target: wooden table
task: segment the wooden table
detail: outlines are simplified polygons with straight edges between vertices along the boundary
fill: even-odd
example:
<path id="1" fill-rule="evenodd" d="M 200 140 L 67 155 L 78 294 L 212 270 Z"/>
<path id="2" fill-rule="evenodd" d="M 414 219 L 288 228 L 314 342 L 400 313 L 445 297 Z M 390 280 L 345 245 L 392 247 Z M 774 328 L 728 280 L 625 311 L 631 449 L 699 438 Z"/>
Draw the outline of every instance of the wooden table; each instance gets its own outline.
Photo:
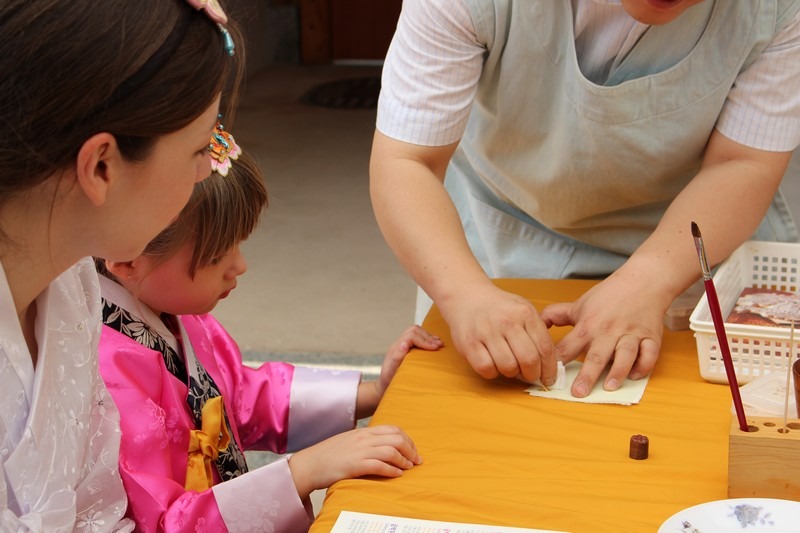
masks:
<path id="1" fill-rule="evenodd" d="M 370 424 L 395 424 L 405 429 L 415 442 L 425 463 L 396 479 L 366 478 L 338 482 L 329 489 L 322 511 L 311 529 L 312 533 L 329 532 L 342 510 L 435 520 L 584 532 L 656 532 L 659 525 L 674 513 L 691 505 L 727 498 L 727 458 L 731 399 L 727 386 L 705 382 L 700 376 L 693 333 L 665 331 L 661 357 L 638 406 L 587 404 L 532 397 L 525 392 L 526 384 L 512 380 L 483 380 L 452 347 L 447 327 L 435 307 L 425 322 L 426 328 L 442 337 L 447 346 L 437 352 L 414 351 L 406 357 Z M 575 300 L 595 282 L 578 281 L 498 280 L 497 285 L 528 298 L 540 309 L 553 302 Z M 630 436 L 643 433 L 650 439 L 650 458 L 639 462 L 628 457 Z M 561 339 L 568 328 L 553 328 L 553 340 Z"/>

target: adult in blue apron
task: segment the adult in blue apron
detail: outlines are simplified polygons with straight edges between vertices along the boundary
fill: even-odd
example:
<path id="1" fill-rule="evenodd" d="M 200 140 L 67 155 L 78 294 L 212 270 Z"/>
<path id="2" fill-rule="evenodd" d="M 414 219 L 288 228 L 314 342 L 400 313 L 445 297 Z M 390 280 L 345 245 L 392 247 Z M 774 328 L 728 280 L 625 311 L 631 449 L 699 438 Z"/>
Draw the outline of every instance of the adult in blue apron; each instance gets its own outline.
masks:
<path id="1" fill-rule="evenodd" d="M 423 290 L 433 297 L 451 328 L 455 345 L 478 373 L 487 378 L 501 375 L 552 383 L 557 359 L 569 361 L 585 353 L 585 362 L 571 389 L 575 396 L 587 396 L 608 364 L 612 365 L 602 386 L 616 390 L 626 376 L 636 379 L 649 374 L 658 358 L 664 313 L 671 302 L 699 277 L 699 265 L 689 230 L 691 221 L 700 224 L 712 263 L 721 261 L 746 239 L 797 241 L 797 230 L 778 188 L 791 152 L 755 149 L 727 138 L 714 128 L 738 75 L 749 67 L 800 9 L 798 0 L 732 2 L 723 0 L 685 1 L 628 0 L 621 3 L 629 14 L 649 26 L 625 55 L 616 59 L 601 84 L 591 82 L 581 74 L 573 32 L 573 1 L 466 0 L 477 39 L 485 48 L 469 121 L 460 142 L 437 146 L 423 146 L 381 133 L 381 113 L 391 113 L 389 106 L 380 107 L 371 163 L 371 189 L 376 216 L 389 244 Z M 539 314 L 527 301 L 493 287 L 489 277 L 564 278 L 605 278 L 577 302 L 551 305 Z M 551 325 L 575 325 L 574 330 L 554 348 L 546 329 Z M 386 62 L 404 60 L 404 50 L 393 45 Z"/>

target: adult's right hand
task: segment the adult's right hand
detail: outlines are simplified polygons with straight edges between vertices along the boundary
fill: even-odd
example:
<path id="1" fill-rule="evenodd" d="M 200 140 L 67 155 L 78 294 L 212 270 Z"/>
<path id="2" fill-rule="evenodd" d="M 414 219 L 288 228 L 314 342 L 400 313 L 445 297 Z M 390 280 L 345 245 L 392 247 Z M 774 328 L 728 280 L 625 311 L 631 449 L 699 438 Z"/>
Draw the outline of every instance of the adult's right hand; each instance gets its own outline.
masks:
<path id="1" fill-rule="evenodd" d="M 531 383 L 540 378 L 548 385 L 555 381 L 556 367 L 552 342 L 546 327 L 532 304 L 523 298 L 498 289 L 487 276 L 470 249 L 456 208 L 443 185 L 445 171 L 457 144 L 429 147 L 405 143 L 376 132 L 370 166 L 371 193 L 377 221 L 388 243 L 404 266 L 418 284 L 438 305 L 450 327 L 455 346 L 477 372 L 486 379 L 499 376 L 519 377 Z"/>
<path id="2" fill-rule="evenodd" d="M 438 304 L 441 311 L 450 328 L 452 338 L 456 348 L 480 376 L 491 379 L 501 375 L 510 378 L 520 377 L 527 382 L 532 383 L 540 379 L 546 385 L 554 384 L 556 377 L 556 361 L 552 340 L 545 324 L 532 304 L 523 297 L 501 290 L 490 282 L 479 286 L 465 286 L 447 301 Z"/>

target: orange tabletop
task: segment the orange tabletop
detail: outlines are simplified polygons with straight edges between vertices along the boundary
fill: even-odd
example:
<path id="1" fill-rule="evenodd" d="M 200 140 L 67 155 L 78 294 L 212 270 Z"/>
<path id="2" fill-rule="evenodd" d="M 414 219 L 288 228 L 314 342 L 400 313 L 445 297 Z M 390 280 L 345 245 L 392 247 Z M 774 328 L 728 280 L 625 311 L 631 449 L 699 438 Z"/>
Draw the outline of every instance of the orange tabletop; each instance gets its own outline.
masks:
<path id="1" fill-rule="evenodd" d="M 330 489 L 311 533 L 329 532 L 342 510 L 433 520 L 582 532 L 655 532 L 663 521 L 680 510 L 702 502 L 727 498 L 727 458 L 731 400 L 728 386 L 706 382 L 699 376 L 696 346 L 692 333 L 665 331 L 661 355 L 640 403 L 632 406 L 587 404 L 533 397 L 525 392 L 527 385 L 515 380 L 486 380 L 478 376 L 453 348 L 446 323 L 434 307 L 425 322 L 425 327 L 445 340 L 445 347 L 437 352 L 412 351 L 404 361 L 370 423 L 402 426 L 415 442 L 425 463 L 395 479 L 367 478 L 337 482 Z M 575 300 L 595 282 L 580 281 L 498 280 L 497 285 L 530 299 L 538 309 L 555 302 Z M 649 437 L 649 459 L 639 461 L 628 458 L 630 438 L 635 433 Z M 567 327 L 550 330 L 556 342 L 566 333 Z"/>

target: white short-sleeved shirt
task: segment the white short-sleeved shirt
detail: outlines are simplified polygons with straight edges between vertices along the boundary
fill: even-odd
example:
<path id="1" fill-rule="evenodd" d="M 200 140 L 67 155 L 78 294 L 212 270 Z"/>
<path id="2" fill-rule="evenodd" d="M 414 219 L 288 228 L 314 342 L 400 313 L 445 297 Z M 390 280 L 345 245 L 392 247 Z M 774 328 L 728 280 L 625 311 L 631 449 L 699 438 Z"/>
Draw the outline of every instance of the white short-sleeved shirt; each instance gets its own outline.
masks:
<path id="1" fill-rule="evenodd" d="M 383 69 L 383 85 L 378 110 L 377 129 L 387 136 L 419 145 L 436 146 L 457 142 L 464 132 L 480 75 L 485 47 L 478 40 L 465 0 L 405 0 L 395 36 Z M 717 129 L 728 138 L 754 148 L 771 151 L 792 151 L 800 142 L 800 13 L 773 40 L 756 61 L 738 76 L 717 123 Z M 624 56 L 648 27 L 630 17 L 617 0 L 574 0 L 576 46 L 581 70 L 587 79 L 601 85 L 616 58 Z"/>

